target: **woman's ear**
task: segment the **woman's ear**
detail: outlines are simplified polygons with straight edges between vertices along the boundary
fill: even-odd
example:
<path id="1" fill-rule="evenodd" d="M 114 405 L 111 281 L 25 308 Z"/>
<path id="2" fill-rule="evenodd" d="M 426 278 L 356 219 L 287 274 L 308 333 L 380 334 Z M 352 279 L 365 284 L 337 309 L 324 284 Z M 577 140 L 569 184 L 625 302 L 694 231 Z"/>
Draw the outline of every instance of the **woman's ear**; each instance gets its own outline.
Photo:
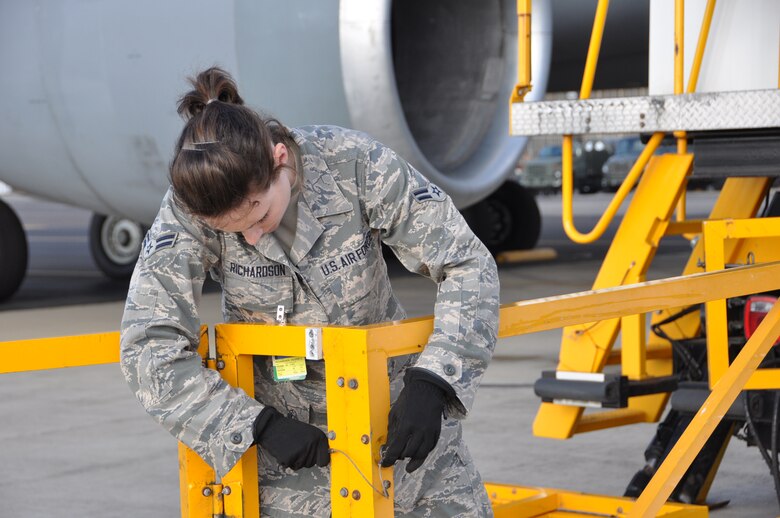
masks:
<path id="1" fill-rule="evenodd" d="M 287 147 L 282 143 L 276 143 L 273 149 L 274 158 L 274 162 L 276 166 L 281 165 L 288 164 L 289 154 Z"/>

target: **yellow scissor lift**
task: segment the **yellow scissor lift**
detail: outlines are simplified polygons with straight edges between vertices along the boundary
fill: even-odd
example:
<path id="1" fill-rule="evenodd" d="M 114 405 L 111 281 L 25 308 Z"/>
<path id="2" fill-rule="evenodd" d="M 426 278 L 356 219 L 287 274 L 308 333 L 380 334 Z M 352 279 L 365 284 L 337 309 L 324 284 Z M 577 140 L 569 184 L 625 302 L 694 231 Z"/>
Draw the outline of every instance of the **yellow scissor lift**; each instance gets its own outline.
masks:
<path id="1" fill-rule="evenodd" d="M 575 240 L 586 242 L 601 233 L 646 164 L 647 168 L 590 292 L 505 304 L 500 309 L 499 338 L 563 327 L 559 370 L 588 375 L 598 373 L 608 364 L 621 364 L 622 374 L 635 382 L 671 374 L 671 357 L 668 345 L 645 338 L 645 314 L 652 311 L 654 323 L 683 306 L 706 303 L 711 393 L 638 499 L 589 495 L 553 489 L 486 483 L 496 517 L 615 516 L 707 517 L 707 507 L 666 502 L 671 492 L 741 390 L 780 388 L 778 369 L 755 371 L 780 334 L 780 303 L 771 310 L 731 364 L 728 360 L 724 299 L 780 288 L 780 218 L 753 219 L 771 183 L 767 178 L 732 178 L 727 180 L 708 221 L 671 221 L 675 207 L 681 207 L 693 157 L 685 152 L 685 134 L 677 132 L 679 153 L 650 158 L 666 131 L 685 130 L 685 126 L 657 130 L 595 230 L 584 237 L 571 225 L 571 137 L 580 122 L 596 130 L 598 119 L 610 120 L 610 106 L 519 102 L 530 86 L 530 0 L 519 0 L 518 5 L 520 58 L 519 83 L 512 100 L 512 127 L 516 134 L 552 133 L 550 127 L 528 129 L 527 124 L 539 124 L 541 112 L 591 113 L 589 117 L 550 117 L 556 132 L 564 136 L 564 225 Z M 215 326 L 215 355 L 210 357 L 207 328 L 203 328 L 199 350 L 207 367 L 218 370 L 227 381 L 253 395 L 252 355 L 304 356 L 313 339 L 322 349 L 326 370 L 328 429 L 333 453 L 331 467 L 333 518 L 393 516 L 393 469 L 379 467 L 380 447 L 385 442 L 390 398 L 386 365 L 389 357 L 420 352 L 432 330 L 432 317 L 369 326 L 312 328 L 287 325 L 224 324 Z M 258 471 L 253 447 L 222 480 L 193 451 L 179 445 L 181 510 L 183 517 L 229 516 L 251 518 L 259 516 Z M 118 362 L 118 333 L 61 338 L 0 342 L 0 374 L 5 373 Z M 533 425 L 535 434 L 565 439 L 576 433 L 641 422 L 657 421 L 667 401 L 668 392 L 629 398 L 626 408 L 584 415 L 580 407 L 544 402 Z M 681 277 L 645 282 L 645 274 L 662 236 L 681 233 L 702 235 Z M 608 2 L 599 0 L 581 98 L 588 98 Z M 699 318 L 691 315 L 676 322 L 676 337 L 689 337 L 698 332 Z M 683 106 L 710 106 L 735 100 L 727 95 L 707 99 L 679 96 Z M 778 91 L 756 93 L 760 102 L 780 103 Z M 726 264 L 737 263 L 749 254 L 755 264 L 725 269 Z M 620 351 L 611 350 L 619 329 L 623 333 Z M 646 112 L 641 121 L 648 129 L 657 125 Z M 682 2 L 678 0 L 678 18 L 682 17 Z M 698 63 L 704 46 L 700 39 Z"/>
<path id="2" fill-rule="evenodd" d="M 513 135 L 563 135 L 563 226 L 568 236 L 577 243 L 591 243 L 603 234 L 620 205 L 642 174 L 635 193 L 593 284 L 594 289 L 642 282 L 663 236 L 672 235 L 699 236 L 682 275 L 725 269 L 726 265 L 780 261 L 780 218 L 755 218 L 772 184 L 773 177 L 728 177 L 707 221 L 685 221 L 685 192 L 694 157 L 688 153 L 687 131 L 749 130 L 780 127 L 780 89 L 695 94 L 716 1 L 707 0 L 687 88 L 683 92 L 684 37 L 684 0 L 674 0 L 674 95 L 634 98 L 589 100 L 608 8 L 609 0 L 599 0 L 578 101 L 521 103 L 530 86 L 530 37 L 519 37 L 518 83 L 513 93 L 510 120 Z M 620 365 L 622 374 L 637 385 L 655 380 L 660 384 L 672 371 L 671 345 L 660 337 L 647 337 L 646 315 L 641 313 L 564 328 L 556 376 L 569 380 L 595 380 L 607 365 Z M 575 228 L 572 218 L 572 135 L 592 133 L 640 133 L 651 134 L 644 150 L 594 229 L 585 235 Z M 566 439 L 574 434 L 636 423 L 658 421 L 668 401 L 669 392 L 631 397 L 621 409 L 589 413 L 569 399 L 563 405 L 550 398 L 541 404 L 532 429 L 537 436 Z M 705 303 L 709 383 L 714 395 L 729 366 L 726 300 L 720 299 Z M 680 340 L 699 335 L 700 314 L 688 312 L 666 331 L 671 339 Z M 780 389 L 780 369 L 763 369 L 745 381 L 745 389 Z M 643 515 L 650 513 L 644 504 L 669 472 L 663 470 L 678 460 L 680 448 L 676 447 L 639 500 Z M 677 154 L 652 156 L 666 134 L 672 134 L 677 140 Z M 652 325 L 660 324 L 684 308 L 682 303 L 674 308 L 653 312 Z M 530 20 L 530 0 L 517 1 L 521 32 L 525 29 L 522 22 Z M 667 497 L 691 463 L 676 466 Z M 703 503 L 719 459 L 696 500 Z M 621 335 L 621 349 L 612 349 L 619 331 Z M 762 286 L 756 293 L 773 290 Z M 676 207 L 677 221 L 671 219 Z M 703 443 L 697 443 L 696 454 Z"/>

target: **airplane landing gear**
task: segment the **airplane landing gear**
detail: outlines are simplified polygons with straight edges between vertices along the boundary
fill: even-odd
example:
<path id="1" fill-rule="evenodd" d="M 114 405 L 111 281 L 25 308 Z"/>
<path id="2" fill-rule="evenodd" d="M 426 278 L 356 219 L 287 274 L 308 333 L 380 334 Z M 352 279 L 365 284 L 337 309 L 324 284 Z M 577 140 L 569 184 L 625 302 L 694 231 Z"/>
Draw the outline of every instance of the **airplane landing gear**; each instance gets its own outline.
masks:
<path id="1" fill-rule="evenodd" d="M 532 192 L 513 181 L 507 181 L 496 191 L 487 198 L 463 211 L 464 218 L 473 231 L 494 255 L 507 250 L 524 250 L 533 248 L 538 241 L 541 231 L 541 218 L 538 207 Z"/>
<path id="2" fill-rule="evenodd" d="M 25 276 L 28 260 L 28 248 L 23 226 L 13 210 L 8 204 L 0 199 L 0 301 L 6 299 L 15 293 Z"/>
<path id="3" fill-rule="evenodd" d="M 106 216 L 98 214 L 93 214 L 90 224 L 89 235 L 90 251 L 94 261 L 101 271 L 107 276 L 114 279 L 127 279 L 131 276 L 138 258 L 146 230 L 142 225 L 128 219 L 115 216 Z"/>

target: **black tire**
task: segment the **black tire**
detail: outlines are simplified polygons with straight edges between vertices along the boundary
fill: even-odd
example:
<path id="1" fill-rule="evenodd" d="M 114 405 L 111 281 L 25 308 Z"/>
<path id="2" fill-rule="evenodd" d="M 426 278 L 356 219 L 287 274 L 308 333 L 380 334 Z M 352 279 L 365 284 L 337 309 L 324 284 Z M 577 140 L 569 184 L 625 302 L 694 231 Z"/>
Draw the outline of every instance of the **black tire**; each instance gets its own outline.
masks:
<path id="1" fill-rule="evenodd" d="M 131 277 L 140 252 L 141 246 L 146 232 L 146 228 L 130 220 L 114 216 L 106 216 L 98 214 L 93 214 L 90 224 L 89 235 L 90 252 L 95 263 L 106 276 L 113 279 L 125 280 Z"/>
<path id="2" fill-rule="evenodd" d="M 511 181 L 503 184 L 501 188 L 482 201 L 464 211 L 464 217 L 474 232 L 493 254 L 508 250 L 521 250 L 533 248 L 538 241 L 541 231 L 541 217 L 533 194 L 521 185 Z"/>
<path id="3" fill-rule="evenodd" d="M 17 291 L 23 280 L 27 269 L 28 259 L 28 247 L 25 233 L 21 222 L 11 207 L 0 199 L 0 273 L 0 302 L 10 297 Z"/>

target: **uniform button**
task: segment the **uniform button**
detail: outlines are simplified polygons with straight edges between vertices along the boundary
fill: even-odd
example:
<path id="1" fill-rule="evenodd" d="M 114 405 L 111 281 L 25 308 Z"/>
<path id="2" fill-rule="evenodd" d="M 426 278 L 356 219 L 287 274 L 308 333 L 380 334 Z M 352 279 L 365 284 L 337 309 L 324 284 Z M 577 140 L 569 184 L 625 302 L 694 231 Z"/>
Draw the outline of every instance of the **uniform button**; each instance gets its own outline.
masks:
<path id="1" fill-rule="evenodd" d="M 240 444 L 242 441 L 242 435 L 238 433 L 235 433 L 231 435 L 231 442 L 233 442 L 235 444 Z"/>
<path id="2" fill-rule="evenodd" d="M 446 375 L 451 376 L 455 374 L 456 370 L 454 366 L 450 364 L 448 364 L 444 366 L 444 371 Z"/>

